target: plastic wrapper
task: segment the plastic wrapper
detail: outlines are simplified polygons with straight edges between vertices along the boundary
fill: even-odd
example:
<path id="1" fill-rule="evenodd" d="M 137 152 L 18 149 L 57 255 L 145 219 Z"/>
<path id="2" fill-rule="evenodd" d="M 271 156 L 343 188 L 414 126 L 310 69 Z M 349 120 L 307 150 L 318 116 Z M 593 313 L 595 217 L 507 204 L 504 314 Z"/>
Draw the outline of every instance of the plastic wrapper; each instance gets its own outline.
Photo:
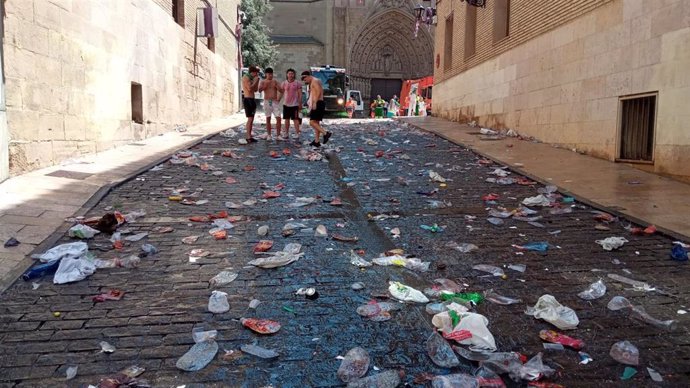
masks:
<path id="1" fill-rule="evenodd" d="M 73 243 L 61 244 L 50 249 L 44 253 L 32 255 L 32 258 L 39 259 L 41 262 L 46 263 L 65 258 L 78 258 L 86 254 L 88 250 L 88 245 L 84 242 L 75 242 Z"/>
<path id="2" fill-rule="evenodd" d="M 595 242 L 600 245 L 601 245 L 604 250 L 610 251 L 615 250 L 623 246 L 628 240 L 622 237 L 609 237 L 602 240 L 596 240 Z"/>
<path id="3" fill-rule="evenodd" d="M 512 298 L 500 295 L 491 289 L 484 292 L 484 297 L 491 302 L 496 304 L 503 305 L 508 305 L 520 303 L 523 301 L 518 298 Z"/>
<path id="4" fill-rule="evenodd" d="M 398 255 L 389 256 L 375 258 L 371 261 L 375 264 L 383 266 L 391 266 L 389 265 L 401 266 L 413 270 L 423 272 L 428 271 L 430 262 L 423 262 L 417 258 L 406 258 L 402 256 Z"/>
<path id="5" fill-rule="evenodd" d="M 542 319 L 552 324 L 562 330 L 566 330 L 575 329 L 579 323 L 579 320 L 574 310 L 562 305 L 551 295 L 545 294 L 540 297 L 536 304 L 532 307 L 528 307 L 525 313 L 533 316 L 538 319 Z"/>
<path id="6" fill-rule="evenodd" d="M 227 298 L 227 293 L 219 291 L 214 290 L 209 298 L 208 306 L 208 310 L 213 313 L 217 314 L 222 313 L 229 311 L 229 304 Z"/>
<path id="7" fill-rule="evenodd" d="M 222 271 L 209 280 L 210 285 L 214 287 L 219 286 L 224 286 L 234 281 L 238 277 L 237 273 L 229 271 Z"/>
<path id="8" fill-rule="evenodd" d="M 458 374 L 440 375 L 434 377 L 431 384 L 432 388 L 478 388 L 480 387 L 478 378 L 467 374 L 457 373 Z"/>
<path id="9" fill-rule="evenodd" d="M 432 361 L 437 365 L 443 368 L 450 368 L 459 365 L 459 360 L 446 340 L 442 336 L 435 332 L 426 339 L 425 345 L 427 353 Z"/>
<path id="10" fill-rule="evenodd" d="M 391 281 L 389 284 L 389 291 L 394 298 L 403 301 L 415 302 L 420 303 L 428 303 L 429 301 L 427 297 L 420 291 L 405 285 L 399 282 L 395 282 Z"/>
<path id="11" fill-rule="evenodd" d="M 481 271 L 482 272 L 486 272 L 498 277 L 501 277 L 505 275 L 504 271 L 500 268 L 495 266 L 481 264 L 471 267 L 475 270 Z"/>
<path id="12" fill-rule="evenodd" d="M 100 233 L 100 231 L 83 224 L 77 224 L 70 228 L 68 232 L 68 236 L 74 238 L 84 239 L 88 239 L 93 238 L 96 234 Z"/>
<path id="13" fill-rule="evenodd" d="M 600 278 L 599 280 L 591 284 L 588 289 L 578 293 L 578 297 L 585 300 L 594 300 L 602 297 L 605 293 L 607 288 L 603 281 Z"/>
<path id="14" fill-rule="evenodd" d="M 351 264 L 361 268 L 373 266 L 371 265 L 373 264 L 365 260 L 359 255 L 352 250 L 348 253 L 345 253 L 345 255 L 348 255 Z"/>
<path id="15" fill-rule="evenodd" d="M 628 341 L 621 341 L 612 345 L 609 354 L 613 359 L 623 364 L 632 365 L 639 365 L 639 352 L 638 348 Z"/>
<path id="16" fill-rule="evenodd" d="M 53 284 L 63 284 L 82 280 L 96 272 L 96 267 L 92 260 L 87 259 L 85 255 L 79 258 L 75 258 L 70 256 L 62 258 L 53 279 Z"/>

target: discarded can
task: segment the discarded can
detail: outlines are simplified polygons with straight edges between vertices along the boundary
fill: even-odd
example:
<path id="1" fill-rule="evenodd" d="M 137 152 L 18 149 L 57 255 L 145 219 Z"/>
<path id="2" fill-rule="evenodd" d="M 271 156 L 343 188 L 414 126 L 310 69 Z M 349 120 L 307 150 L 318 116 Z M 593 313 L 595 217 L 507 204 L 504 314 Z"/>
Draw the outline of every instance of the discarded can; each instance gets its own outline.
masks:
<path id="1" fill-rule="evenodd" d="M 315 300 L 319 298 L 319 294 L 316 290 L 315 288 L 307 288 L 305 295 L 306 298 L 311 300 Z"/>

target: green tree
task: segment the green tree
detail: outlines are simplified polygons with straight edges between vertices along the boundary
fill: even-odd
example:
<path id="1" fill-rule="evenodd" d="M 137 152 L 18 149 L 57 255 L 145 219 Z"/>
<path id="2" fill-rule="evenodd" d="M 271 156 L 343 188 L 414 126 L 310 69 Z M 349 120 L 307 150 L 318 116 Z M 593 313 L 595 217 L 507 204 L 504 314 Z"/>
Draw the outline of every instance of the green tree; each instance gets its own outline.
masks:
<path id="1" fill-rule="evenodd" d="M 241 9 L 245 14 L 242 30 L 242 56 L 244 66 L 257 65 L 263 68 L 275 64 L 278 53 L 275 47 L 269 37 L 270 29 L 264 24 L 263 17 L 273 8 L 267 0 L 241 0 Z"/>

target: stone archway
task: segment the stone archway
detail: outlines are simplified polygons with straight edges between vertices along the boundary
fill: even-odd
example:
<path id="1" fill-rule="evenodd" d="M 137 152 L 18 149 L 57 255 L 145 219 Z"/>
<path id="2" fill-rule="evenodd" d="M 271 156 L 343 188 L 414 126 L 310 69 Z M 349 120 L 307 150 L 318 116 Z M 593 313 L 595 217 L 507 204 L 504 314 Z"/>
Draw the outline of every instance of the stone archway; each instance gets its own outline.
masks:
<path id="1" fill-rule="evenodd" d="M 378 85 L 387 80 L 400 80 L 418 78 L 433 74 L 433 41 L 431 35 L 424 26 L 420 26 L 416 39 L 413 34 L 415 23 L 411 8 L 385 8 L 374 10 L 358 33 L 350 51 L 348 67 L 352 89 L 361 90 L 364 101 L 370 101 L 372 94 L 372 82 Z"/>

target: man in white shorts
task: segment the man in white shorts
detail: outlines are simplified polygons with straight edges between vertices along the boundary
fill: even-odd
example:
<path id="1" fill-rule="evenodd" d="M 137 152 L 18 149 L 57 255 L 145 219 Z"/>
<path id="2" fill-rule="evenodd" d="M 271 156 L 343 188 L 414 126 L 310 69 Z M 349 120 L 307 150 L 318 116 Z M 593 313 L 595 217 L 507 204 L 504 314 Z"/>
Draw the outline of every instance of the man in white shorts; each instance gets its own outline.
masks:
<path id="1" fill-rule="evenodd" d="M 266 79 L 261 81 L 259 87 L 259 91 L 264 93 L 263 107 L 266 118 L 267 140 L 272 140 L 272 129 L 271 118 L 272 116 L 276 118 L 276 138 L 281 139 L 280 135 L 282 125 L 281 116 L 283 108 L 280 102 L 280 94 L 282 94 L 282 89 L 280 85 L 273 77 L 273 69 L 269 67 L 265 69 Z"/>

